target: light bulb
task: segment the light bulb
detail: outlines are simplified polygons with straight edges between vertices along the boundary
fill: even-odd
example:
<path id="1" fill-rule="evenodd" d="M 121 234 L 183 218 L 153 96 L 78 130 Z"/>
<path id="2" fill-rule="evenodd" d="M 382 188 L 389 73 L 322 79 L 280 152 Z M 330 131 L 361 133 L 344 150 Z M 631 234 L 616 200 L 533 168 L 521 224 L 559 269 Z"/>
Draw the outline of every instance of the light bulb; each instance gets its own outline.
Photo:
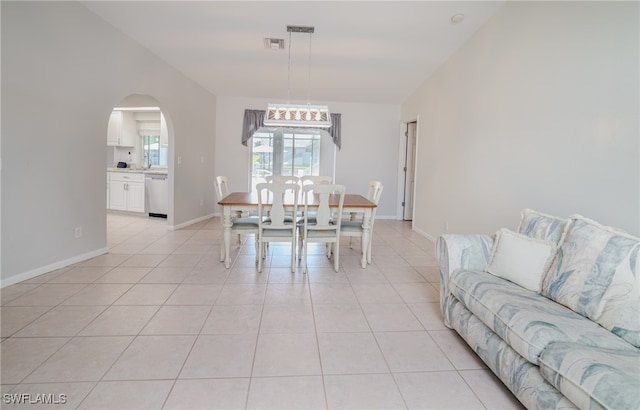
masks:
<path id="1" fill-rule="evenodd" d="M 291 114 L 290 110 L 287 109 L 285 113 L 285 118 L 286 120 L 290 120 L 291 118 Z"/>
<path id="2" fill-rule="evenodd" d="M 306 113 L 305 117 L 306 121 L 311 121 L 311 114 L 310 110 L 307 110 Z"/>

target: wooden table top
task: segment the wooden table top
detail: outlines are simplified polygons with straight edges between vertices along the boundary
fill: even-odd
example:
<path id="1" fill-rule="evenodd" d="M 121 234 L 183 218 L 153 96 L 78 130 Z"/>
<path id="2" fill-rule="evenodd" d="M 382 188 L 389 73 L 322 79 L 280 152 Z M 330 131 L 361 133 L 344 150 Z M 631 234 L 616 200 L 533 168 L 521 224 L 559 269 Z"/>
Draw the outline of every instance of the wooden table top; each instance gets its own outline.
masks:
<path id="1" fill-rule="evenodd" d="M 234 206 L 258 206 L 258 200 L 257 193 L 253 194 L 250 192 L 233 192 L 218 202 L 219 205 Z M 359 194 L 345 194 L 343 208 L 375 208 L 376 204 Z M 339 195 L 331 195 L 329 201 L 330 207 L 338 207 Z M 309 204 L 309 206 L 318 207 L 317 196 L 314 196 L 314 202 Z M 293 199 L 289 197 L 289 201 L 285 196 L 285 205 L 293 205 Z M 304 202 L 299 199 L 298 204 L 299 208 L 304 206 Z"/>

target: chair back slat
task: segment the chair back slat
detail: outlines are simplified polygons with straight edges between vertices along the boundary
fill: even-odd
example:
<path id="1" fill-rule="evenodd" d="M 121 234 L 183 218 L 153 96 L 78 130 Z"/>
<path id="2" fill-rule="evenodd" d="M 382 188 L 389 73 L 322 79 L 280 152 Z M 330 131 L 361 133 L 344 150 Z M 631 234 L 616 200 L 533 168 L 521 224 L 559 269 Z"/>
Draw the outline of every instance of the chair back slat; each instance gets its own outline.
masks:
<path id="1" fill-rule="evenodd" d="M 345 190 L 345 186 L 333 184 L 322 183 L 303 186 L 305 211 L 305 227 L 314 230 L 334 230 L 339 229 L 344 200 Z M 309 204 L 314 202 L 313 194 L 317 196 L 317 201 L 318 205 L 315 211 L 314 217 L 315 221 L 313 225 L 309 225 L 308 221 L 310 213 Z M 338 207 L 331 209 L 329 203 L 331 194 L 339 195 L 339 200 Z"/>
<path id="2" fill-rule="evenodd" d="M 225 176 L 216 176 L 214 182 L 214 184 L 218 198 L 218 200 L 220 200 L 224 198 L 229 194 L 227 177 Z"/>
<path id="3" fill-rule="evenodd" d="M 373 180 L 369 182 L 369 187 L 367 195 L 367 199 L 371 200 L 373 202 L 377 205 L 381 196 L 382 190 L 383 190 L 383 186 L 381 182 Z"/>
<path id="4" fill-rule="evenodd" d="M 291 220 L 286 218 L 285 212 L 284 201 L 285 196 L 293 198 L 293 207 L 294 215 L 297 210 L 297 201 L 299 185 L 294 183 L 284 183 L 272 182 L 270 183 L 261 183 L 256 185 L 258 196 L 258 212 L 260 224 L 269 224 L 268 229 L 287 229 L 292 230 L 295 225 Z"/>

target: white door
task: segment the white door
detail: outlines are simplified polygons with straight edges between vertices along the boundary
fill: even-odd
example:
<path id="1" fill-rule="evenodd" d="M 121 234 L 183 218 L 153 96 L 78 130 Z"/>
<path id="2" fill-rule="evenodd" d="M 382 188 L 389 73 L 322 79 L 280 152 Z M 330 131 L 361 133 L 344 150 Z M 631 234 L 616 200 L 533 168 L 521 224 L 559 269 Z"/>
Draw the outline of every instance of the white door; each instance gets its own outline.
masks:
<path id="1" fill-rule="evenodd" d="M 406 146 L 405 165 L 404 169 L 405 173 L 405 181 L 403 205 L 403 220 L 412 220 L 413 212 L 415 181 L 415 166 L 416 148 L 417 126 L 417 122 L 407 123 L 406 142 Z"/>

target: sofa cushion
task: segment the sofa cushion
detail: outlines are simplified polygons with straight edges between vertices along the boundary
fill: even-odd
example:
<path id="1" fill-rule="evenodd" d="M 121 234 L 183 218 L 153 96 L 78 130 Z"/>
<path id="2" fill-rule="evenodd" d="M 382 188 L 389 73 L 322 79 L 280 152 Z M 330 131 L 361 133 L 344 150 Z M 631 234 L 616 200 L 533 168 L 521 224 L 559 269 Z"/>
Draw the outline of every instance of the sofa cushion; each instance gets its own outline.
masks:
<path id="1" fill-rule="evenodd" d="M 640 239 L 613 228 L 606 227 L 580 216 L 574 216 L 567 227 L 556 257 L 543 282 L 543 294 L 594 321 L 636 346 L 640 348 Z"/>
<path id="2" fill-rule="evenodd" d="M 467 309 L 456 299 L 451 297 L 447 304 L 443 306 L 445 315 L 451 317 L 452 328 L 456 330 L 474 351 L 521 402 L 528 409 L 552 409 L 563 410 L 573 409 L 577 407 L 565 397 L 553 386 L 545 380 L 539 372 L 539 368 L 526 360 L 514 350 Z"/>
<path id="3" fill-rule="evenodd" d="M 633 352 L 623 352 L 591 347 L 570 343 L 555 343 L 549 345 L 541 354 L 539 360 L 540 371 L 544 378 L 580 408 L 631 409 L 640 409 L 640 350 Z"/>
<path id="4" fill-rule="evenodd" d="M 543 296 L 485 272 L 464 270 L 459 270 L 451 273 L 448 290 L 484 323 L 508 343 L 515 350 L 529 361 L 535 364 L 542 350 L 552 342 L 570 342 L 599 347 L 635 351 L 634 347 L 597 324 L 561 305 L 550 300 Z"/>
<path id="5" fill-rule="evenodd" d="M 556 246 L 551 242 L 529 237 L 506 229 L 502 229 L 497 232 L 490 259 L 484 270 L 501 278 L 506 279 L 534 292 L 540 292 L 542 279 L 556 253 Z"/>
<path id="6" fill-rule="evenodd" d="M 560 240 L 568 220 L 545 214 L 529 209 L 524 209 L 521 213 L 521 219 L 518 227 L 517 232 L 533 238 L 547 240 L 558 244 Z"/>

